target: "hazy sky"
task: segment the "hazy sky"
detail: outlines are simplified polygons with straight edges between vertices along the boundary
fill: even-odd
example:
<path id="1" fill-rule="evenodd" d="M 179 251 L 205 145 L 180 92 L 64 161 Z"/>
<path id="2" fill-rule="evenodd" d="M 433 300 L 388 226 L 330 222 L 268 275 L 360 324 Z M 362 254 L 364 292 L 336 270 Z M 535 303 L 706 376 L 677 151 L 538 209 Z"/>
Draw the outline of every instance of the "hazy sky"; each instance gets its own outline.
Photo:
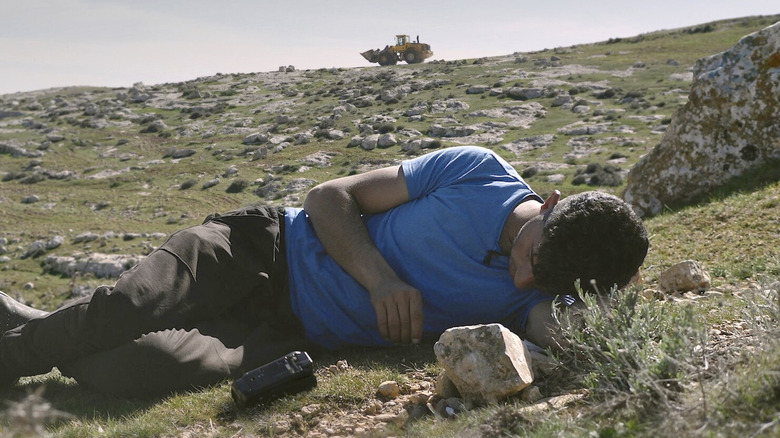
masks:
<path id="1" fill-rule="evenodd" d="M 431 45 L 436 59 L 448 60 L 497 55 L 601 41 L 614 37 L 627 37 L 658 30 L 679 28 L 721 19 L 780 13 L 779 0 L 479 0 L 385 1 L 357 0 L 0 0 L 0 94 L 72 85 L 128 87 L 137 82 L 148 84 L 183 81 L 217 73 L 241 73 L 277 70 L 281 65 L 292 65 L 299 69 L 369 66 L 358 52 L 391 44 L 395 34 L 406 33 Z"/>

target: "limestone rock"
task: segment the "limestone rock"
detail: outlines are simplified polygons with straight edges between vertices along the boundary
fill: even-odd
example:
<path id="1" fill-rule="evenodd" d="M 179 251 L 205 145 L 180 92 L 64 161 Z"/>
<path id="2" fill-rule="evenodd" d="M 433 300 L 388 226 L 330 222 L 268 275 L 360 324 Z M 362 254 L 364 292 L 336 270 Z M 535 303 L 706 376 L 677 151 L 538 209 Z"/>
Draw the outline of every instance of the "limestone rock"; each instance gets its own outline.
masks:
<path id="1" fill-rule="evenodd" d="M 529 353 L 525 345 L 519 337 L 500 324 L 489 324 L 451 328 L 444 332 L 434 346 L 434 351 L 440 364 L 465 399 L 477 402 L 495 402 L 520 391 L 532 383 L 533 375 Z"/>
<path id="2" fill-rule="evenodd" d="M 511 98 L 521 100 L 525 100 L 537 98 L 541 97 L 543 94 L 543 90 L 538 88 L 528 88 L 516 87 L 512 87 L 507 90 L 506 94 Z"/>
<path id="3" fill-rule="evenodd" d="M 379 395 L 385 397 L 389 399 L 393 399 L 397 398 L 400 394 L 400 389 L 399 384 L 395 381 L 384 381 L 378 386 L 377 393 Z"/>
<path id="4" fill-rule="evenodd" d="M 709 289 L 710 285 L 710 276 L 696 261 L 690 260 L 686 260 L 670 267 L 659 276 L 659 285 L 663 291 L 669 293 L 674 292 L 703 291 Z"/>
<path id="5" fill-rule="evenodd" d="M 387 133 L 379 136 L 377 140 L 377 147 L 382 148 L 387 148 L 393 146 L 397 144 L 397 140 L 395 138 L 393 134 Z"/>
<path id="6" fill-rule="evenodd" d="M 372 134 L 362 139 L 360 145 L 362 149 L 367 150 L 374 150 L 377 146 L 378 140 L 380 136 L 379 134 Z"/>
<path id="7" fill-rule="evenodd" d="M 466 91 L 467 94 L 481 94 L 488 90 L 490 87 L 486 85 L 471 85 Z"/>
<path id="8" fill-rule="evenodd" d="M 243 144 L 250 145 L 259 145 L 264 143 L 268 141 L 269 137 L 266 133 L 256 132 L 245 137 L 242 141 Z"/>
<path id="9" fill-rule="evenodd" d="M 143 133 L 159 133 L 163 132 L 168 129 L 168 127 L 163 120 L 156 120 L 147 124 L 140 132 Z"/>
<path id="10" fill-rule="evenodd" d="M 64 237 L 60 236 L 54 236 L 47 241 L 38 240 L 31 243 L 26 251 L 21 255 L 21 259 L 31 258 L 35 258 L 43 255 L 46 251 L 54 249 L 60 246 L 64 241 Z"/>
<path id="11" fill-rule="evenodd" d="M 696 63 L 689 100 L 684 107 L 675 114 L 660 143 L 636 164 L 630 172 L 623 197 L 643 216 L 658 214 L 665 205 L 683 205 L 726 183 L 731 179 L 766 165 L 773 160 L 780 159 L 780 85 L 780 22 L 760 31 L 746 36 L 726 52 L 701 59 Z"/>
<path id="12" fill-rule="evenodd" d="M 44 271 L 61 274 L 71 277 L 78 272 L 80 275 L 91 274 L 98 278 L 118 278 L 120 274 L 136 265 L 141 260 L 146 257 L 140 256 L 131 256 L 116 254 L 104 254 L 98 253 L 88 254 L 79 253 L 72 256 L 59 256 L 51 255 L 46 257 L 42 264 Z"/>

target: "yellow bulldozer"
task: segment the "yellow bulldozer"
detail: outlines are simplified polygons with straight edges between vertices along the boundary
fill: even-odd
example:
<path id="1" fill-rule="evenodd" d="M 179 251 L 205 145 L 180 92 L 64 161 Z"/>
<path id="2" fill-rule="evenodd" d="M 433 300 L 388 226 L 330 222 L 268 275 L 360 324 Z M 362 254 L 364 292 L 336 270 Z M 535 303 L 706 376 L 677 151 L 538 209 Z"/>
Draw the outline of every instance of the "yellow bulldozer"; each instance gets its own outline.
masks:
<path id="1" fill-rule="evenodd" d="M 389 65 L 394 65 L 400 61 L 404 61 L 409 64 L 413 64 L 420 63 L 433 55 L 429 44 L 419 43 L 419 36 L 417 36 L 416 42 L 411 40 L 408 35 L 396 35 L 396 41 L 395 45 L 387 46 L 383 49 L 375 49 L 366 51 L 361 53 L 364 58 L 370 62 L 384 66 Z"/>

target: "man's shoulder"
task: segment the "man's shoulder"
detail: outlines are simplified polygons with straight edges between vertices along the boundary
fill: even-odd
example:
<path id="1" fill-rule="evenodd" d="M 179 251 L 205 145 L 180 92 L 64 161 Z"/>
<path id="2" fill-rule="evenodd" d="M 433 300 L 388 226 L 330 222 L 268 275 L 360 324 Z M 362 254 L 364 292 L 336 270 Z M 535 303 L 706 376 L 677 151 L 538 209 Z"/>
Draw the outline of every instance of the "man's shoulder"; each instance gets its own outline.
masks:
<path id="1" fill-rule="evenodd" d="M 404 162 L 403 169 L 406 172 L 412 172 L 421 170 L 432 171 L 438 169 L 448 172 L 470 172 L 477 168 L 490 167 L 502 167 L 508 171 L 514 171 L 510 165 L 499 155 L 494 151 L 490 149 L 478 146 L 454 146 L 419 156 Z"/>

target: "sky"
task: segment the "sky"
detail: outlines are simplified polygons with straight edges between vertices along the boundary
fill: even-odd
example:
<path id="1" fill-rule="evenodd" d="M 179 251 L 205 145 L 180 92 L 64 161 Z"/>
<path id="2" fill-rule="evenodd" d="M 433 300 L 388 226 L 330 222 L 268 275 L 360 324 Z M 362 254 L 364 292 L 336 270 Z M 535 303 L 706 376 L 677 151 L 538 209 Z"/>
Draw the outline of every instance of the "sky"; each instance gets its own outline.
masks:
<path id="1" fill-rule="evenodd" d="M 279 67 L 291 65 L 298 69 L 370 66 L 358 53 L 392 44 L 395 34 L 407 34 L 431 45 L 436 61 L 501 55 L 588 43 L 701 24 L 715 20 L 780 13 L 779 0 L 468 0 L 417 0 L 411 1 L 327 0 L 0 0 L 0 94 L 67 86 L 129 87 L 140 81 L 148 85 L 189 80 L 218 73 L 243 73 L 277 71 Z"/>

